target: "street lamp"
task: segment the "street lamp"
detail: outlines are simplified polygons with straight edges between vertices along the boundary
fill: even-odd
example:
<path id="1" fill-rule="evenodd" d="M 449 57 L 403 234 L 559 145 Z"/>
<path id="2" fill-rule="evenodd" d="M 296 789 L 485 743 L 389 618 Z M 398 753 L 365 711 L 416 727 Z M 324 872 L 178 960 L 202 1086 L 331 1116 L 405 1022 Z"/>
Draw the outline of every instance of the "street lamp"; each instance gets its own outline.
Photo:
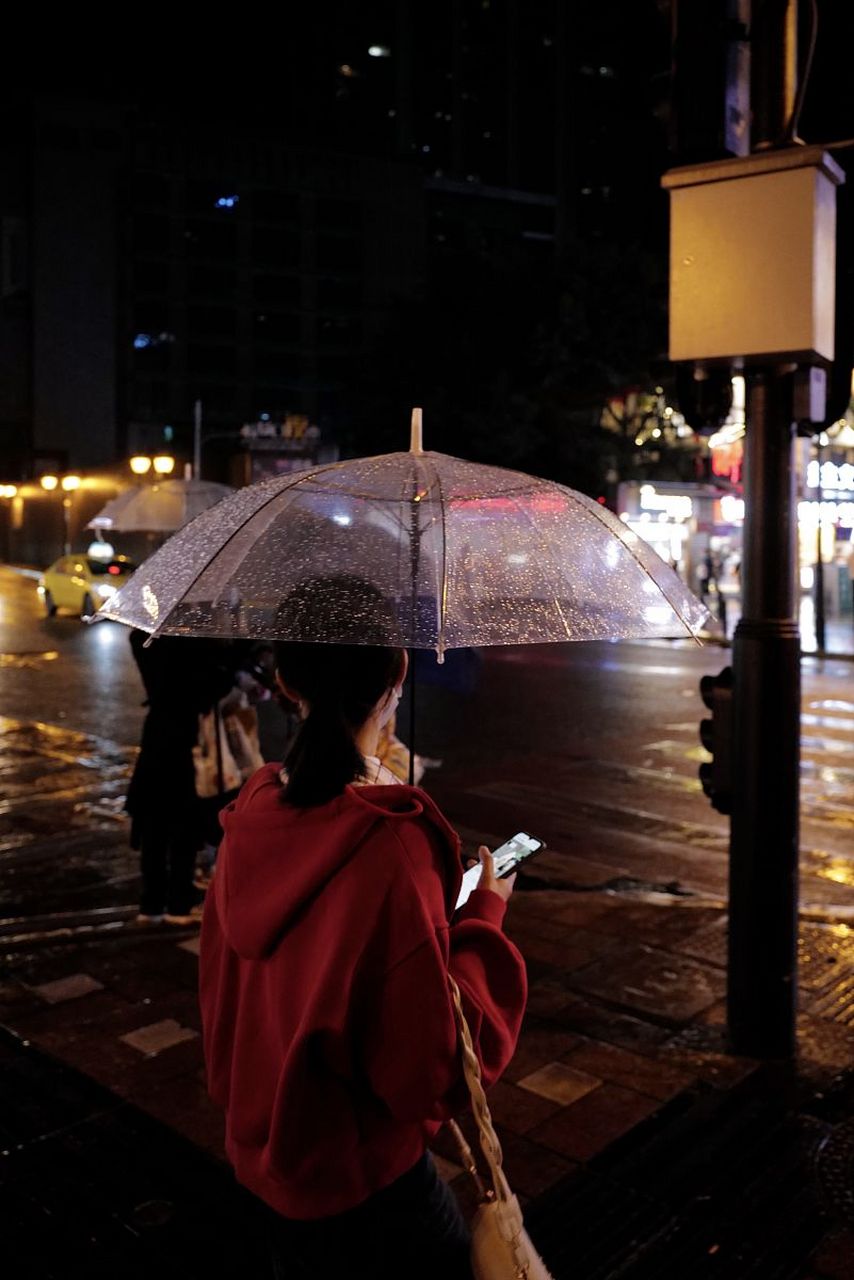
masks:
<path id="1" fill-rule="evenodd" d="M 134 474 L 141 477 L 153 472 L 154 477 L 163 478 L 171 474 L 175 468 L 176 462 L 173 456 L 165 454 L 159 454 L 154 456 L 142 455 L 135 455 L 129 459 L 129 466 Z"/>
<path id="2" fill-rule="evenodd" d="M 64 554 L 69 555 L 71 551 L 70 528 L 71 513 L 73 504 L 73 500 L 71 496 L 81 485 L 81 476 L 74 474 L 62 476 L 61 487 L 65 495 L 62 501 L 64 540 Z"/>
<path id="3" fill-rule="evenodd" d="M 40 479 L 40 483 L 43 489 L 48 492 L 52 492 L 57 488 L 59 481 L 57 476 L 50 474 L 45 474 Z"/>

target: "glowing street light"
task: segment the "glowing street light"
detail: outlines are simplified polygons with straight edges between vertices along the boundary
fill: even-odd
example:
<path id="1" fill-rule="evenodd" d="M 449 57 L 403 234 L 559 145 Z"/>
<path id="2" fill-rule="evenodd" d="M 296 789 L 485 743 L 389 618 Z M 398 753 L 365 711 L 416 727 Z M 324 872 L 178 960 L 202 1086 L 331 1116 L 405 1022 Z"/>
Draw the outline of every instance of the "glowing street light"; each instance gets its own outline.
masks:
<path id="1" fill-rule="evenodd" d="M 57 476 L 50 474 L 46 474 L 41 477 L 40 484 L 45 491 L 51 492 L 57 488 L 59 482 Z"/>
<path id="2" fill-rule="evenodd" d="M 158 455 L 153 458 L 153 467 L 155 472 L 159 475 L 167 475 L 171 474 L 175 466 L 175 458 L 169 455 Z"/>
<path id="3" fill-rule="evenodd" d="M 81 482 L 81 476 L 73 474 L 64 476 L 61 481 L 61 487 L 66 492 L 72 492 L 80 488 Z"/>
<path id="4" fill-rule="evenodd" d="M 151 467 L 151 459 L 146 456 L 138 455 L 130 458 L 129 463 L 131 471 L 135 474 L 141 476 L 147 474 Z"/>
<path id="5" fill-rule="evenodd" d="M 18 490 L 17 486 L 13 484 L 4 484 L 0 486 L 0 498 L 11 499 L 16 497 Z"/>

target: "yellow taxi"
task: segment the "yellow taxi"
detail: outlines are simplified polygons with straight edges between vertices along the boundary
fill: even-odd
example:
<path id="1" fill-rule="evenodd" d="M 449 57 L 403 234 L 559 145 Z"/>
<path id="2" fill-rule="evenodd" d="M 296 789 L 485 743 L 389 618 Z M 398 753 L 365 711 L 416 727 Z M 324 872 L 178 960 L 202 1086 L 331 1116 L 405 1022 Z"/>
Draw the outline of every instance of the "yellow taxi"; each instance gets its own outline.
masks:
<path id="1" fill-rule="evenodd" d="M 137 566 L 127 556 L 119 555 L 102 558 L 78 553 L 61 557 L 45 570 L 39 579 L 37 589 L 47 616 L 54 616 L 58 609 L 67 609 L 82 616 L 93 615 L 101 604 L 123 586 Z"/>

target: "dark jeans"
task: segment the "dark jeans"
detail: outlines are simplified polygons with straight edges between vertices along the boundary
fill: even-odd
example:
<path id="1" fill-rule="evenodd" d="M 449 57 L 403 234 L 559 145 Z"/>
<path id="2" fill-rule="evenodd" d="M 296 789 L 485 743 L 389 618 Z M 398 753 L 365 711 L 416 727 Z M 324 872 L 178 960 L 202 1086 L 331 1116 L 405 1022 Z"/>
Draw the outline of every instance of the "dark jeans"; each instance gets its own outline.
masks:
<path id="1" fill-rule="evenodd" d="M 190 822 L 158 825 L 147 821 L 139 830 L 142 888 L 140 909 L 143 914 L 158 915 L 165 911 L 173 915 L 187 915 L 196 900 L 193 878 L 198 839 L 194 824 Z"/>
<path id="2" fill-rule="evenodd" d="M 470 1235 L 454 1195 L 439 1176 L 431 1156 L 427 1152 L 414 1167 L 396 1181 L 359 1206 L 339 1215 L 311 1221 L 296 1221 L 272 1215 L 271 1238 L 275 1280 L 406 1280 L 472 1280 L 469 1258 Z"/>

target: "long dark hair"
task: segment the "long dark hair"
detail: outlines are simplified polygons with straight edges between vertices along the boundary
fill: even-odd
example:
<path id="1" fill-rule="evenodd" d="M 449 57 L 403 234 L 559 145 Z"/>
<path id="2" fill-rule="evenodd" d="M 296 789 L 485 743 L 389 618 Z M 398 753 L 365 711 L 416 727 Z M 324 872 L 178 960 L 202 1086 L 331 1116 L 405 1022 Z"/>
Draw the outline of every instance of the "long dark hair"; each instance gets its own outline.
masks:
<path id="1" fill-rule="evenodd" d="M 298 633 L 305 628 L 287 623 L 303 623 L 312 604 L 316 636 L 331 633 L 347 639 L 356 634 L 369 643 L 324 643 L 277 641 L 274 646 L 277 671 L 283 683 L 307 702 L 309 710 L 286 756 L 285 801 L 301 808 L 326 804 L 363 773 L 365 763 L 354 738 L 382 697 L 402 676 L 405 658 L 403 649 L 369 641 L 388 637 L 389 619 L 385 604 L 376 589 L 355 578 L 315 579 L 300 585 L 279 609 L 278 624 Z M 348 625 L 355 626 L 348 636 Z"/>

